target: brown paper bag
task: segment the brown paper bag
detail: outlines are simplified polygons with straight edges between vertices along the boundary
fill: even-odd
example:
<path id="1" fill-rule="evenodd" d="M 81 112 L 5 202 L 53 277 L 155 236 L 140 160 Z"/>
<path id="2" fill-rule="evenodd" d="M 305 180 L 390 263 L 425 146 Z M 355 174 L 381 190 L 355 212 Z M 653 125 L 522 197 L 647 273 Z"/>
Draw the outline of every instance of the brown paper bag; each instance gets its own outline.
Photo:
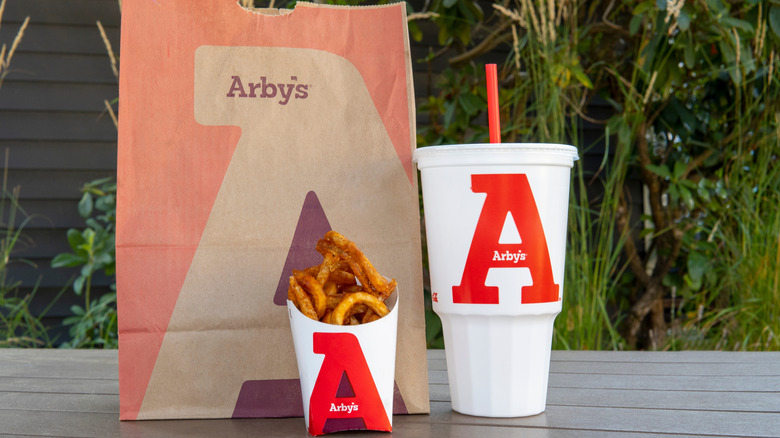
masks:
<path id="1" fill-rule="evenodd" d="M 295 10 L 273 15 L 245 10 L 233 0 L 139 0 L 123 5 L 118 172 L 117 253 L 120 403 L 121 419 L 302 416 L 301 396 L 285 301 L 290 270 L 321 263 L 313 245 L 327 231 L 334 228 L 357 243 L 382 274 L 396 278 L 403 305 L 399 312 L 395 413 L 429 412 L 424 325 L 417 179 L 410 160 L 415 141 L 413 90 L 404 3 L 380 7 L 326 7 L 298 2 Z"/>

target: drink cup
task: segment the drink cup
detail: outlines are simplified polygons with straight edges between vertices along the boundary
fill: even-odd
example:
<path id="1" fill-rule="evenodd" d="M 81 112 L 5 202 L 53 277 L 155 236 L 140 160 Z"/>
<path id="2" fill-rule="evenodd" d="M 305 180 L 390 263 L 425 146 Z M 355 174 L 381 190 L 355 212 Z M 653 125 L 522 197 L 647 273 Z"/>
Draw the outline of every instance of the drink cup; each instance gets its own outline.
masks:
<path id="1" fill-rule="evenodd" d="M 392 431 L 392 422 L 398 311 L 398 291 L 396 290 L 385 302 L 390 310 L 388 314 L 375 321 L 359 325 L 338 325 L 328 324 L 310 319 L 301 313 L 291 301 L 287 301 L 289 317 L 298 366 L 306 427 L 310 434 L 315 436 L 335 432 L 354 430 Z"/>
<path id="2" fill-rule="evenodd" d="M 578 150 L 573 146 L 553 144 L 513 144 L 505 143 L 424 147 L 416 150 L 414 157 L 421 174 L 433 310 L 441 317 L 453 411 L 469 415 L 495 417 L 515 417 L 539 414 L 545 410 L 551 346 L 554 319 L 561 310 L 562 302 L 570 172 Z"/>

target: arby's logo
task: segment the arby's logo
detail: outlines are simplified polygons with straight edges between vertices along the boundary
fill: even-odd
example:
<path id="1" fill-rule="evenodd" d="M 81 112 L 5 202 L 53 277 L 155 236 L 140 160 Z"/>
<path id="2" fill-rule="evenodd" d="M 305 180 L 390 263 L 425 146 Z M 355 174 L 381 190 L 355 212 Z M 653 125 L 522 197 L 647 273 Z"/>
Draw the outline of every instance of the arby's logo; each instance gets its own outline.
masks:
<path id="1" fill-rule="evenodd" d="M 536 303 L 555 302 L 559 300 L 559 285 L 554 282 L 549 252 L 535 200 L 526 174 L 486 174 L 472 176 L 472 192 L 477 193 L 486 193 L 486 197 L 477 224 L 467 258 L 460 284 L 452 287 L 453 303 L 488 304 L 499 304 L 498 286 L 486 286 L 486 279 L 491 268 L 527 268 L 530 272 L 533 284 L 522 287 L 521 303 Z M 507 217 L 512 218 L 519 234 L 522 238 L 520 243 L 500 243 L 501 234 Z"/>
<path id="2" fill-rule="evenodd" d="M 325 355 L 310 398 L 309 417 L 309 430 L 312 435 L 327 433 L 326 423 L 330 420 L 354 419 L 360 424 L 353 429 L 390 431 L 392 428 L 364 355 L 356 336 L 350 333 L 328 333 L 314 332 L 313 337 L 313 353 Z"/>

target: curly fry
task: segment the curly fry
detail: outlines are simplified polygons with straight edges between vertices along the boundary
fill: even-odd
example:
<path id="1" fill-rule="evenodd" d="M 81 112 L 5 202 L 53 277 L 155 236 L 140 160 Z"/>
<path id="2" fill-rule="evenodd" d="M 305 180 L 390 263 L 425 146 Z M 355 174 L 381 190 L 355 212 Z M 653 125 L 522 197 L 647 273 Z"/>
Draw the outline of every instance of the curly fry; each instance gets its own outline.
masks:
<path id="1" fill-rule="evenodd" d="M 319 271 L 316 275 L 316 279 L 320 284 L 324 285 L 327 281 L 331 273 L 335 268 L 336 257 L 333 253 L 329 252 L 324 255 L 324 259 L 322 263 L 319 267 Z"/>
<path id="2" fill-rule="evenodd" d="M 353 242 L 335 231 L 330 231 L 317 242 L 316 249 L 323 257 L 323 263 L 300 270 L 293 270 L 288 291 L 288 299 L 307 317 L 327 323 L 343 325 L 367 323 L 380 318 L 389 312 L 383 301 L 396 289 L 396 281 L 387 279 L 379 274 L 367 258 Z"/>
<path id="3" fill-rule="evenodd" d="M 323 285 L 323 289 L 325 293 L 326 296 L 332 296 L 338 294 L 338 285 L 333 281 L 328 281 Z"/>
<path id="4" fill-rule="evenodd" d="M 378 315 L 382 317 L 388 314 L 389 310 L 385 304 L 377 296 L 364 292 L 358 292 L 348 295 L 336 306 L 331 315 L 331 324 L 343 325 L 348 311 L 354 306 L 361 303 L 364 304 Z"/>
<path id="5" fill-rule="evenodd" d="M 291 276 L 289 280 L 288 297 L 291 290 L 298 305 L 296 307 L 306 316 L 317 321 L 319 318 L 308 296 L 297 282 L 294 276 Z"/>
<path id="6" fill-rule="evenodd" d="M 380 316 L 370 310 L 368 310 L 364 315 L 362 319 L 361 320 L 361 324 L 363 324 L 374 321 L 380 319 Z"/>
<path id="7" fill-rule="evenodd" d="M 312 297 L 313 305 L 319 320 L 324 314 L 326 309 L 327 300 L 321 284 L 312 276 L 302 271 L 293 270 L 293 274 L 297 283 Z"/>
<path id="8" fill-rule="evenodd" d="M 381 295 L 386 297 L 390 295 L 395 287 L 395 281 L 389 282 L 381 275 L 377 272 L 373 265 L 363 253 L 354 243 L 336 231 L 329 231 L 324 238 L 331 240 L 337 248 L 348 254 L 351 268 L 364 286 L 370 286 Z M 353 265 L 353 260 L 360 268 L 361 273 L 367 276 L 368 281 L 364 283 Z"/>
<path id="9" fill-rule="evenodd" d="M 331 272 L 329 279 L 338 285 L 356 285 L 356 279 L 355 275 L 351 273 L 344 270 L 339 269 Z"/>

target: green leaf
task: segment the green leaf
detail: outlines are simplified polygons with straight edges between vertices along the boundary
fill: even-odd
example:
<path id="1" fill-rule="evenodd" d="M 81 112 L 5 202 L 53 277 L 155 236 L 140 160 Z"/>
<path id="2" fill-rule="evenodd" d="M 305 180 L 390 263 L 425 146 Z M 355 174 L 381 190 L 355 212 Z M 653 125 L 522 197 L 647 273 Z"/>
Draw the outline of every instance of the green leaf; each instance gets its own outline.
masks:
<path id="1" fill-rule="evenodd" d="M 455 103 L 451 101 L 448 101 L 444 103 L 445 108 L 444 121 L 445 128 L 451 125 L 454 118 L 456 106 Z"/>
<path id="2" fill-rule="evenodd" d="M 79 296 L 81 296 L 84 285 L 86 278 L 87 277 L 82 276 L 78 276 L 74 282 L 73 287 L 75 293 Z"/>
<path id="3" fill-rule="evenodd" d="M 425 313 L 426 327 L 426 337 L 428 348 L 440 348 L 438 349 L 444 348 L 442 336 L 442 326 L 441 321 L 437 315 L 432 311 L 426 309 Z"/>
<path id="4" fill-rule="evenodd" d="M 728 16 L 721 17 L 720 22 L 728 26 L 737 28 L 752 34 L 754 33 L 754 29 L 751 23 L 743 20 Z"/>
<path id="5" fill-rule="evenodd" d="M 677 204 L 680 198 L 680 196 L 677 185 L 671 184 L 668 188 L 668 192 L 670 199 L 671 204 Z"/>
<path id="6" fill-rule="evenodd" d="M 590 79 L 579 65 L 574 66 L 569 69 L 574 76 L 580 83 L 582 85 L 589 89 L 593 89 L 593 85 Z"/>
<path id="7" fill-rule="evenodd" d="M 668 179 L 673 178 L 667 165 L 662 165 L 658 166 L 658 165 L 649 164 L 645 167 L 652 172 L 662 177 Z"/>
<path id="8" fill-rule="evenodd" d="M 694 200 L 691 191 L 683 185 L 678 185 L 678 189 L 680 194 L 681 199 L 689 210 L 693 210 L 695 206 Z"/>
<path id="9" fill-rule="evenodd" d="M 85 218 L 89 217 L 92 213 L 93 207 L 93 201 L 91 193 L 85 192 L 82 197 L 78 203 L 78 211 L 81 217 Z"/>
<path id="10" fill-rule="evenodd" d="M 86 262 L 86 258 L 70 253 L 63 253 L 57 255 L 52 259 L 51 264 L 52 268 L 73 267 L 80 266 Z"/>
<path id="11" fill-rule="evenodd" d="M 775 35 L 780 38 L 780 6 L 771 6 L 769 13 L 769 19 L 770 27 Z"/>
<path id="12" fill-rule="evenodd" d="M 80 231 L 76 229 L 69 229 L 67 232 L 67 239 L 69 244 L 71 248 L 75 251 L 84 243 L 83 237 Z"/>
<path id="13" fill-rule="evenodd" d="M 86 278 L 91 277 L 92 273 L 96 271 L 97 267 L 96 268 L 95 263 L 88 263 L 83 266 L 82 267 L 80 272 L 81 276 L 81 277 Z"/>
<path id="14" fill-rule="evenodd" d="M 102 185 L 112 180 L 114 178 L 112 177 L 106 177 L 98 179 L 85 184 L 83 188 L 82 187 L 82 191 L 88 191 L 93 190 Z M 115 188 L 115 183 L 114 186 Z"/>
<path id="15" fill-rule="evenodd" d="M 640 15 L 650 10 L 652 10 L 653 6 L 654 5 L 650 2 L 642 1 L 644 2 L 640 2 L 633 10 L 631 14 L 635 16 Z M 665 4 L 664 2 L 664 6 L 665 8 Z"/>
<path id="16" fill-rule="evenodd" d="M 691 20 L 690 16 L 683 9 L 683 12 L 682 10 L 677 18 L 678 27 L 683 31 L 687 31 L 690 27 L 690 24 Z"/>
<path id="17" fill-rule="evenodd" d="M 695 49 L 694 44 L 691 38 L 684 48 L 684 60 L 685 66 L 689 69 L 693 69 L 695 66 Z"/>
<path id="18" fill-rule="evenodd" d="M 631 19 L 629 23 L 629 31 L 631 35 L 635 35 L 638 31 L 643 20 L 643 16 L 641 15 L 634 15 Z"/>
<path id="19" fill-rule="evenodd" d="M 725 7 L 723 3 L 719 0 L 706 0 L 706 2 L 710 9 L 711 9 L 718 13 L 724 11 Z"/>
<path id="20" fill-rule="evenodd" d="M 100 231 L 104 230 L 104 227 L 98 222 L 93 218 L 88 218 L 85 222 L 87 226 L 96 231 Z"/>
<path id="21" fill-rule="evenodd" d="M 693 252 L 689 254 L 687 261 L 688 272 L 687 273 L 691 281 L 691 285 L 694 290 L 700 289 L 701 285 L 701 281 L 705 273 L 709 267 L 710 261 L 708 256 L 699 252 Z"/>
<path id="22" fill-rule="evenodd" d="M 466 93 L 459 96 L 458 100 L 461 107 L 467 115 L 472 116 L 477 114 L 484 106 L 484 104 L 480 98 L 475 95 L 470 93 Z"/>
<path id="23" fill-rule="evenodd" d="M 673 177 L 672 179 L 676 181 L 680 179 L 684 173 L 686 169 L 686 165 L 681 161 L 678 161 L 674 163 Z"/>
<path id="24" fill-rule="evenodd" d="M 631 128 L 626 120 L 621 118 L 618 123 L 618 128 L 617 130 L 619 145 L 624 145 L 622 146 L 627 147 L 632 144 L 632 132 Z"/>
<path id="25" fill-rule="evenodd" d="M 101 267 L 111 264 L 114 260 L 114 258 L 110 255 L 112 254 L 104 253 L 103 253 L 96 255 L 94 263 L 98 266 Z"/>
<path id="26" fill-rule="evenodd" d="M 115 204 L 115 196 L 110 193 L 105 195 L 98 198 L 95 202 L 95 207 L 99 210 L 104 212 L 115 209 L 116 205 Z"/>

